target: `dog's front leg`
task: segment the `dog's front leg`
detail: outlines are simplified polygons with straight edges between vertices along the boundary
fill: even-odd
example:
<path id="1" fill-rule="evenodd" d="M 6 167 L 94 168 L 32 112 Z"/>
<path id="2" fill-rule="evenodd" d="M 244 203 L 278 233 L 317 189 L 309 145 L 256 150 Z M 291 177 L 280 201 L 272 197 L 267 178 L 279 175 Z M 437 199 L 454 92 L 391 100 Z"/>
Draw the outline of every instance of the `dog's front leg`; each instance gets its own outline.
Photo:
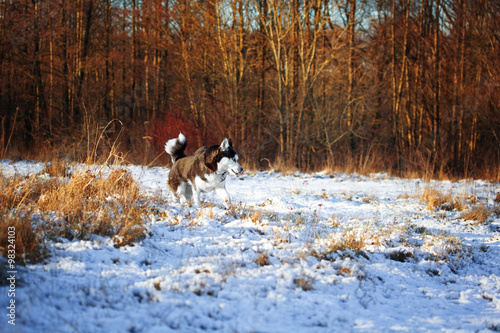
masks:
<path id="1" fill-rule="evenodd" d="M 222 200 L 224 205 L 226 209 L 229 209 L 230 203 L 231 205 L 231 200 L 229 195 L 225 187 L 219 187 L 215 189 L 215 191 L 218 197 Z"/>
<path id="2" fill-rule="evenodd" d="M 199 190 L 193 187 L 193 199 L 195 204 L 199 207 L 201 207 L 200 192 Z"/>

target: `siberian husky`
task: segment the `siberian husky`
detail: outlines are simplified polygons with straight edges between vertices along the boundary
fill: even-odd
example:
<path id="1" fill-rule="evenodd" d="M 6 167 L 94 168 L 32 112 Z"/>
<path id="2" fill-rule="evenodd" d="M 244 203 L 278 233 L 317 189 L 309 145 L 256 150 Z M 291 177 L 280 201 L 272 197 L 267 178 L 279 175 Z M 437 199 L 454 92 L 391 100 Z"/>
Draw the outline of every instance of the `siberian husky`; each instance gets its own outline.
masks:
<path id="1" fill-rule="evenodd" d="M 200 193 L 214 191 L 223 202 L 227 209 L 231 203 L 231 199 L 225 187 L 225 183 L 229 172 L 234 175 L 242 175 L 243 169 L 238 163 L 238 156 L 233 148 L 231 139 L 224 139 L 220 145 L 209 146 L 199 148 L 192 156 L 186 156 L 184 152 L 188 143 L 184 135 L 181 132 L 178 137 L 168 140 L 165 145 L 165 150 L 171 157 L 173 165 L 170 171 L 168 181 L 168 187 L 180 202 L 184 203 L 191 200 L 194 194 L 194 201 L 196 205 L 200 206 Z"/>

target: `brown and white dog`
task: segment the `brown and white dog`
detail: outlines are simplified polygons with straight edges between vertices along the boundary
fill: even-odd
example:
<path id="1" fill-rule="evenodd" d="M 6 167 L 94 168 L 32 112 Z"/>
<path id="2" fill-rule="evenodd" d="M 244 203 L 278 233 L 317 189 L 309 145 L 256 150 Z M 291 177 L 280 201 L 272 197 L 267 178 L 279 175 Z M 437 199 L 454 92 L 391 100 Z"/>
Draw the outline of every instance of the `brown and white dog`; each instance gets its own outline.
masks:
<path id="1" fill-rule="evenodd" d="M 243 169 L 238 163 L 238 156 L 234 150 L 232 144 L 231 139 L 224 139 L 220 146 L 201 147 L 192 156 L 186 156 L 184 152 L 187 145 L 186 138 L 181 132 L 178 137 L 167 141 L 165 145 L 165 150 L 171 157 L 173 165 L 169 174 L 168 183 L 169 189 L 173 192 L 177 199 L 184 203 L 191 200 L 194 194 L 194 200 L 196 205 L 200 206 L 200 193 L 214 191 L 223 202 L 227 209 L 231 202 L 230 196 L 226 190 L 225 184 L 228 173 L 239 175 L 243 174 Z"/>

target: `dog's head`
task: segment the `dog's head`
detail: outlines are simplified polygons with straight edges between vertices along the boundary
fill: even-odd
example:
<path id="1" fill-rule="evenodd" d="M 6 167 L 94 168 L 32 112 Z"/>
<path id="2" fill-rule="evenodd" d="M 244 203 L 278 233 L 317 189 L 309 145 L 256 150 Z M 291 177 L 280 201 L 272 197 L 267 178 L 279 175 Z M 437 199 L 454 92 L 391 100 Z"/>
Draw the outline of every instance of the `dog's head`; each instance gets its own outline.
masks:
<path id="1" fill-rule="evenodd" d="M 238 163 L 238 156 L 233 148 L 231 139 L 226 138 L 222 142 L 220 146 L 209 147 L 205 155 L 205 163 L 210 170 L 220 173 L 229 172 L 235 175 L 240 175 L 243 173 L 243 169 Z"/>

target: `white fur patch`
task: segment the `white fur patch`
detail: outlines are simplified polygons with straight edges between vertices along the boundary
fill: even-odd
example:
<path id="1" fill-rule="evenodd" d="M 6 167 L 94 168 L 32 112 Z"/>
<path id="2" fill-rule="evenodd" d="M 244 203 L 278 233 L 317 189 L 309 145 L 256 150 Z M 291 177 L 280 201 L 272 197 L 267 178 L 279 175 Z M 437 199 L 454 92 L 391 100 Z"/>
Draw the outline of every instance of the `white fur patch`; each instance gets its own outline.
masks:
<path id="1" fill-rule="evenodd" d="M 225 188 L 225 182 L 226 174 L 221 174 L 213 173 L 211 174 L 205 174 L 203 180 L 200 176 L 196 176 L 194 181 L 195 183 L 193 188 L 194 200 L 197 205 L 200 205 L 200 194 L 203 192 L 208 192 L 215 191 L 217 195 L 223 202 L 225 207 L 228 208 L 231 202 L 230 197 Z"/>
<path id="2" fill-rule="evenodd" d="M 204 176 L 205 180 L 198 176 L 195 177 L 195 182 L 196 188 L 198 191 L 207 192 L 213 191 L 215 188 L 220 187 L 224 187 L 225 183 L 223 179 L 222 175 L 211 173 L 213 174 L 205 174 Z"/>
<path id="3" fill-rule="evenodd" d="M 193 192 L 193 188 L 191 183 L 185 182 L 181 182 L 176 192 L 182 204 L 192 199 Z"/>

